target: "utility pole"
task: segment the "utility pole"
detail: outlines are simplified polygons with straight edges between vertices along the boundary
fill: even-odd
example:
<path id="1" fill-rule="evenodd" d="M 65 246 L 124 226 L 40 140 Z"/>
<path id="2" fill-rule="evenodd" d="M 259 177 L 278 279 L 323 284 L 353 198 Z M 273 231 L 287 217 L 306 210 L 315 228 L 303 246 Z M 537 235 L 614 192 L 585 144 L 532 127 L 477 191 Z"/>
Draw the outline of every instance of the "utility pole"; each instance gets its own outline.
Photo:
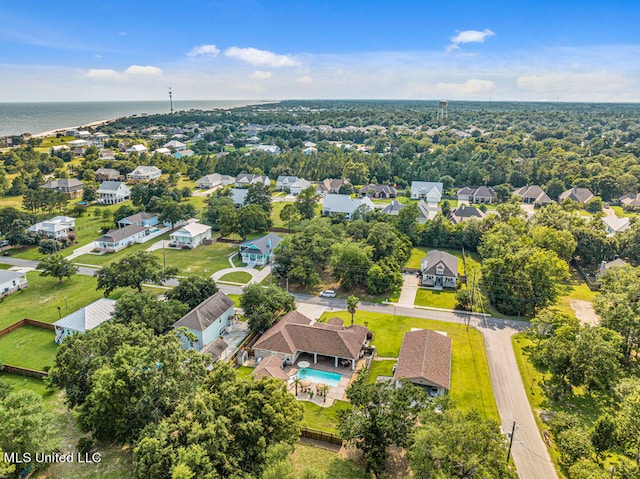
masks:
<path id="1" fill-rule="evenodd" d="M 511 435 L 510 440 L 507 457 L 507 463 L 508 463 L 510 458 L 512 446 L 514 438 L 516 424 L 515 420 L 513 423 Z"/>
<path id="2" fill-rule="evenodd" d="M 172 96 L 172 92 L 171 87 L 169 87 L 169 91 L 170 107 L 170 113 L 173 114 Z"/>

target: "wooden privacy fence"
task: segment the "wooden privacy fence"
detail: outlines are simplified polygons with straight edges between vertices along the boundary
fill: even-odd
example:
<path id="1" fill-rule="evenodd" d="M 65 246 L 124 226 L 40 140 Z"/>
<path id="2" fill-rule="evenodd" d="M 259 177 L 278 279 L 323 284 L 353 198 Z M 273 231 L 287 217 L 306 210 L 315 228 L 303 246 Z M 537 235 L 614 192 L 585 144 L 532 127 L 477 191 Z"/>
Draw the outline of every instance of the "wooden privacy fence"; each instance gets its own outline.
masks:
<path id="1" fill-rule="evenodd" d="M 35 370 L 5 364 L 0 367 L 3 372 L 13 374 L 41 379 L 46 376 L 48 376 L 47 372 Z"/>
<path id="2" fill-rule="evenodd" d="M 302 437 L 304 437 L 341 446 L 344 444 L 340 436 L 336 434 L 310 428 L 306 427 L 301 427 L 301 433 Z"/>
<path id="3" fill-rule="evenodd" d="M 37 327 L 54 331 L 55 329 L 53 324 L 27 318 L 23 318 L 15 323 L 1 330 L 0 331 L 0 337 L 6 336 L 8 334 L 25 325 Z"/>

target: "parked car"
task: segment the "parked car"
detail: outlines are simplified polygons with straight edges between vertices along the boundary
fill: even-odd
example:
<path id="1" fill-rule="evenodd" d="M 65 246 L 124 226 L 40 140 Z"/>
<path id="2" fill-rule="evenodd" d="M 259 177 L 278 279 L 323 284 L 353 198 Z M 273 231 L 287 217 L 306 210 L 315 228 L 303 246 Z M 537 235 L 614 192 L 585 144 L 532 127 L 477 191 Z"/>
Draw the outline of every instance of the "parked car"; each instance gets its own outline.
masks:
<path id="1" fill-rule="evenodd" d="M 0 241 L 0 247 L 10 246 L 8 245 L 10 244 L 8 240 L 4 240 Z"/>
<path id="2" fill-rule="evenodd" d="M 336 295 L 335 291 L 333 290 L 325 290 L 320 293 L 320 297 L 334 298 Z"/>

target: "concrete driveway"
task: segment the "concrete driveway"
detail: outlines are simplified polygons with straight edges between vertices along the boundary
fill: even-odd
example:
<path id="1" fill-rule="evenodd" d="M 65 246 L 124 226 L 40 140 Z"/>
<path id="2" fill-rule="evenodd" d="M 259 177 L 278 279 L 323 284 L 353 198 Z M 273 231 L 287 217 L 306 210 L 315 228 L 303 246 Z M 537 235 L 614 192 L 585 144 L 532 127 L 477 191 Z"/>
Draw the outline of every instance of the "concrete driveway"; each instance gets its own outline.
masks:
<path id="1" fill-rule="evenodd" d="M 416 275 L 412 274 L 403 274 L 403 284 L 400 296 L 397 303 L 398 306 L 413 307 L 418 288 L 419 279 Z"/>

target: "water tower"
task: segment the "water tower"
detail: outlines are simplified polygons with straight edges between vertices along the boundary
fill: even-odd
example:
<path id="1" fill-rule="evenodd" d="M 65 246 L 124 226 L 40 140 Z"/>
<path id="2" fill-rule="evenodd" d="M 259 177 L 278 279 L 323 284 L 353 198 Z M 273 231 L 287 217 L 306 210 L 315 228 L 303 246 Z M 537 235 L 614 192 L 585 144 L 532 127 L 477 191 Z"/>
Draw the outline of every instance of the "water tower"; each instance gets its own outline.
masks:
<path id="1" fill-rule="evenodd" d="M 441 119 L 446 120 L 448 116 L 448 104 L 447 100 L 442 99 L 439 102 L 437 115 L 437 119 Z"/>

